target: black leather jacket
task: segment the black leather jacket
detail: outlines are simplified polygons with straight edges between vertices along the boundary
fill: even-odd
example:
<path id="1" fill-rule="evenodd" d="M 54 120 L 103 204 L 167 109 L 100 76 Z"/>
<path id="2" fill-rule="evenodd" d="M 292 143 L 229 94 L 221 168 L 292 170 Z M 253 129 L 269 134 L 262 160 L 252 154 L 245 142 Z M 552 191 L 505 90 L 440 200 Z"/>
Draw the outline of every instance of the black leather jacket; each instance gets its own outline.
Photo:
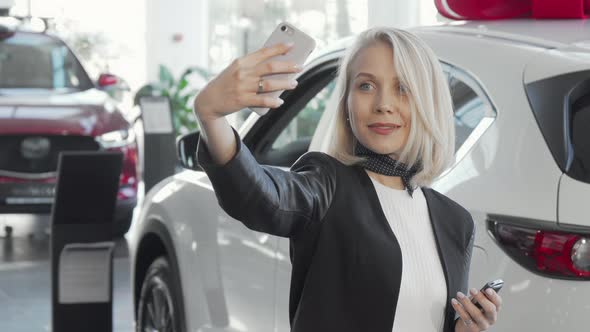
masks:
<path id="1" fill-rule="evenodd" d="M 309 152 L 298 159 L 288 172 L 272 166 L 259 165 L 234 129 L 238 150 L 236 155 L 223 166 L 213 164 L 205 144 L 200 141 L 197 150 L 197 160 L 210 178 L 220 206 L 232 217 L 240 221 L 250 229 L 290 239 L 290 255 L 292 266 L 289 311 L 291 331 L 300 332 L 355 331 L 392 332 L 401 280 L 402 263 L 400 247 L 381 208 L 375 189 L 365 170 L 357 166 L 346 166 L 325 153 Z M 445 313 L 444 332 L 454 331 L 456 315 L 449 301 L 459 291 L 467 294 L 469 268 L 474 238 L 474 224 L 471 216 L 464 208 L 435 190 L 423 187 L 447 285 L 447 302 Z"/>

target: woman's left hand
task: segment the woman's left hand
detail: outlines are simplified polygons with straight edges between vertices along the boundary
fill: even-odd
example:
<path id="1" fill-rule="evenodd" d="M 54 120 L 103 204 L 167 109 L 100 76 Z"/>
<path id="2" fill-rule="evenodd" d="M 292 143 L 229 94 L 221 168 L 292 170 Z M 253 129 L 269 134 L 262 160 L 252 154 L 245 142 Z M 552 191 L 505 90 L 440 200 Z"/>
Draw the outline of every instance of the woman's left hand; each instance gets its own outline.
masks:
<path id="1" fill-rule="evenodd" d="M 460 317 L 455 326 L 455 332 L 478 332 L 487 330 L 495 323 L 502 304 L 502 298 L 492 289 L 488 289 L 485 294 L 472 287 L 470 292 L 474 299 L 480 304 L 483 309 L 479 309 L 475 304 L 473 304 L 471 299 L 460 292 L 457 293 L 457 299 L 452 299 L 452 303 L 453 307 Z"/>

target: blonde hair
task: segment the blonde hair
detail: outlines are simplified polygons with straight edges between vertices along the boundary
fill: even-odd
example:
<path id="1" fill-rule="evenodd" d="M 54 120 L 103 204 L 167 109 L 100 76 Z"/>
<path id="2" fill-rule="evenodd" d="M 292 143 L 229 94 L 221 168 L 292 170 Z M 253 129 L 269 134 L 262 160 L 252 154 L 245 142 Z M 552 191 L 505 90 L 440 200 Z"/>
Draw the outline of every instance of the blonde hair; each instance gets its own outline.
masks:
<path id="1" fill-rule="evenodd" d="M 414 34 L 404 30 L 386 27 L 377 27 L 362 32 L 348 49 L 339 67 L 337 87 L 338 101 L 335 126 L 327 153 L 347 165 L 355 165 L 365 160 L 354 155 L 354 149 L 356 138 L 346 120 L 348 112 L 347 102 L 352 72 L 352 63 L 360 51 L 379 42 L 387 43 L 393 50 L 393 62 L 400 80 L 409 90 L 409 105 L 411 113 L 411 123 L 408 140 L 399 157 L 399 161 L 411 167 L 421 160 L 421 167 L 412 180 L 412 187 L 430 186 L 433 181 L 454 163 L 455 137 L 453 106 L 447 80 L 437 57 L 430 47 Z"/>

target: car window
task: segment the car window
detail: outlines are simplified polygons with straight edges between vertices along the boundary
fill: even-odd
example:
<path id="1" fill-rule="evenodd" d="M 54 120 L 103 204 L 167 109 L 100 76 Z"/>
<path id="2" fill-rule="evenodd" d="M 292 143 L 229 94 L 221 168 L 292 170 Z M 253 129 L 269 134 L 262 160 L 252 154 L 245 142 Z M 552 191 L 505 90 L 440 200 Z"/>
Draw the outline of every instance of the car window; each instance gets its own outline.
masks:
<path id="1" fill-rule="evenodd" d="M 309 146 L 313 135 L 321 117 L 326 107 L 326 104 L 334 90 L 335 84 L 335 80 L 332 80 L 309 101 L 305 106 L 288 124 L 272 144 L 271 150 L 289 149 L 289 146 L 298 145 L 304 143 Z"/>
<path id="2" fill-rule="evenodd" d="M 491 104 L 475 80 L 465 73 L 453 68 L 451 73 L 444 71 L 447 75 L 454 110 L 455 134 L 455 152 L 457 153 L 466 143 L 480 124 L 489 117 L 495 117 L 495 113 L 492 108 Z"/>
<path id="3" fill-rule="evenodd" d="M 570 114 L 563 119 L 568 122 L 569 132 L 566 131 L 567 138 L 565 139 L 561 136 L 571 147 L 568 156 L 571 156 L 570 168 L 565 173 L 574 179 L 590 184 L 590 134 L 588 128 L 590 128 L 590 70 L 584 71 L 576 72 L 545 79 L 543 83 L 545 87 L 555 87 L 555 85 L 562 85 L 561 89 L 567 91 L 564 99 L 567 100 L 566 105 L 561 113 Z M 573 83 L 564 84 L 565 78 Z M 542 131 L 547 132 L 547 126 L 544 126 Z M 560 91 L 560 88 L 554 88 L 553 91 Z M 558 135 L 546 135 L 549 136 L 558 137 Z M 568 88 L 574 85 L 574 88 Z"/>
<path id="4" fill-rule="evenodd" d="M 590 127 L 590 70 L 586 69 L 556 75 L 533 81 L 525 84 L 528 99 L 537 124 L 553 157 L 560 170 L 575 180 L 590 183 L 590 136 L 588 128 Z"/>
<path id="5" fill-rule="evenodd" d="M 65 44 L 46 35 L 22 32 L 18 32 L 12 36 L 4 39 L 0 39 L 0 88 L 27 88 L 84 90 L 90 88 L 92 84 L 79 62 Z"/>
<path id="6" fill-rule="evenodd" d="M 577 100 L 572 106 L 572 121 L 571 136 L 574 153 L 574 159 L 569 173 L 573 178 L 590 184 L 590 134 L 587 129 L 590 128 L 590 91 L 582 97 Z"/>
<path id="7" fill-rule="evenodd" d="M 464 82 L 452 76 L 449 83 L 452 98 L 454 111 L 456 138 L 455 152 L 460 148 L 483 118 L 485 114 L 484 104 L 481 98 Z"/>

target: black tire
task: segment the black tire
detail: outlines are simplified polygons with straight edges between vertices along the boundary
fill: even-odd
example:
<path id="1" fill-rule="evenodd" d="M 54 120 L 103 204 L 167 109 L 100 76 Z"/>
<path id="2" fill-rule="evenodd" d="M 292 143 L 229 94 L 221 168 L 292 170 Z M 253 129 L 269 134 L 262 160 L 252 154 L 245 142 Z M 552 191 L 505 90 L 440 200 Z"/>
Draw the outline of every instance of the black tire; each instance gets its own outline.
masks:
<path id="1" fill-rule="evenodd" d="M 140 297 L 138 306 L 136 330 L 138 332 L 152 331 L 169 332 L 183 332 L 183 325 L 181 321 L 181 312 L 182 308 L 180 295 L 174 282 L 175 279 L 170 265 L 166 256 L 161 256 L 155 259 L 149 267 L 141 288 Z"/>

